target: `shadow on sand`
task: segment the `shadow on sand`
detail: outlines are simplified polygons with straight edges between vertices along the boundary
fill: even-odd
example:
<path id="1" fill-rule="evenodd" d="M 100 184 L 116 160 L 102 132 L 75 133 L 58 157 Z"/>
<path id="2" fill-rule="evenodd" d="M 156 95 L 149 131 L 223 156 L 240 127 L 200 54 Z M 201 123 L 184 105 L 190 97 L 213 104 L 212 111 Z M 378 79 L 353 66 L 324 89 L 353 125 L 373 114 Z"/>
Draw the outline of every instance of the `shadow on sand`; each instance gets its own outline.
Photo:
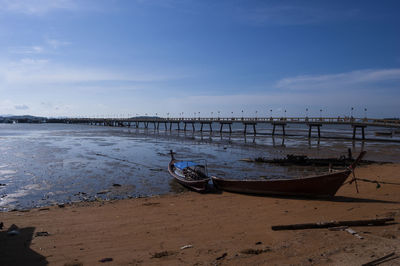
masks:
<path id="1" fill-rule="evenodd" d="M 0 231 L 0 265 L 14 266 L 21 265 L 39 266 L 48 265 L 48 262 L 45 257 L 38 253 L 32 250 L 30 247 L 34 232 L 35 228 L 33 227 L 19 228 L 13 225 L 6 231 Z"/>
<path id="2" fill-rule="evenodd" d="M 170 190 L 171 192 L 176 193 L 180 193 L 184 192 L 191 191 L 190 189 L 185 187 L 177 182 L 175 179 L 171 179 L 169 182 Z M 205 192 L 202 192 L 202 194 L 222 194 L 222 191 L 221 191 L 217 189 L 211 184 L 207 184 L 207 188 Z"/>
<path id="3" fill-rule="evenodd" d="M 258 197 L 266 197 L 270 198 L 287 199 L 298 200 L 319 201 L 341 202 L 364 203 L 374 203 L 395 204 L 399 204 L 400 202 L 396 201 L 391 201 L 375 199 L 362 198 L 350 197 L 343 196 L 325 197 L 312 197 L 300 196 L 278 195 L 268 195 L 254 194 L 248 193 L 228 192 L 232 193 L 251 196 Z M 214 192 L 219 194 L 223 192 L 221 192 Z"/>
<path id="4" fill-rule="evenodd" d="M 399 204 L 400 202 L 396 201 L 391 201 L 375 199 L 361 198 L 350 197 L 342 196 L 335 196 L 330 199 L 326 199 L 326 200 L 338 202 L 348 202 L 367 203 L 380 203 L 395 204 Z"/>

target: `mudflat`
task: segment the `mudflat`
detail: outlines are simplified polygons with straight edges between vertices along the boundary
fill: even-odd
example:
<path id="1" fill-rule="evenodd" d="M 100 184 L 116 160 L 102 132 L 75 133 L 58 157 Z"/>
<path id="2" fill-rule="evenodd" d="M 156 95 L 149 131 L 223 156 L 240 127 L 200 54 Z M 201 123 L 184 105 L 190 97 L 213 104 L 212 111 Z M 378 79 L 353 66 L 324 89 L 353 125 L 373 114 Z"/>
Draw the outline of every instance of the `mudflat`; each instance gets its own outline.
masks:
<path id="1" fill-rule="evenodd" d="M 268 197 L 226 193 L 201 194 L 190 192 L 153 197 L 111 201 L 83 202 L 68 205 L 0 213 L 0 221 L 4 225 L 0 232 L 0 265 L 206 265 L 360 265 L 394 252 L 396 253 L 383 265 L 400 265 L 400 258 L 395 257 L 400 254 L 400 164 L 385 164 L 360 167 L 356 171 L 357 177 L 381 182 L 379 189 L 376 183 L 358 182 L 360 194 L 356 192 L 354 184 L 346 184 L 338 192 L 335 198 L 330 200 Z M 318 229 L 275 231 L 271 230 L 272 225 L 330 221 L 371 219 L 393 217 L 396 221 L 385 226 L 352 227 L 363 239 L 341 230 Z"/>

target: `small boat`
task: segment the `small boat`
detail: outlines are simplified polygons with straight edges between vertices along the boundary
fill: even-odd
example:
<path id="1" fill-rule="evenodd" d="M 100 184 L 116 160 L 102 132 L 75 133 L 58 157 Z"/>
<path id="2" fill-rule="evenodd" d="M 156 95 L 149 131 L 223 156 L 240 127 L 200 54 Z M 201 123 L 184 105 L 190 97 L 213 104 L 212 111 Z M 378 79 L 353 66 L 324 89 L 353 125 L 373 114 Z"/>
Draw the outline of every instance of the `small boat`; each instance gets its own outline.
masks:
<path id="1" fill-rule="evenodd" d="M 182 185 L 191 189 L 198 192 L 202 192 L 206 191 L 208 183 L 210 179 L 207 174 L 206 166 L 192 161 L 175 160 L 174 155 L 172 149 L 170 152 L 171 156 L 171 160 L 168 166 L 168 170 L 171 175 Z"/>
<path id="2" fill-rule="evenodd" d="M 301 155 L 287 154 L 285 158 L 278 158 L 270 159 L 262 157 L 258 157 L 253 159 L 247 158 L 239 160 L 252 163 L 264 163 L 275 164 L 285 166 L 299 165 L 300 166 L 344 166 L 351 165 L 355 160 L 352 155 L 351 149 L 348 149 L 348 155 L 346 156 L 342 155 L 337 158 L 310 158 L 306 155 Z M 366 160 L 359 161 L 359 165 L 366 165 L 370 164 L 377 163 L 376 161 Z"/>
<path id="3" fill-rule="evenodd" d="M 296 179 L 282 179 L 260 180 L 245 180 L 225 179 L 212 176 L 212 181 L 215 187 L 221 190 L 233 192 L 255 194 L 271 195 L 294 196 L 319 197 L 331 197 L 335 195 L 338 190 L 353 171 L 366 152 L 362 151 L 354 163 L 345 170 L 327 174 Z"/>

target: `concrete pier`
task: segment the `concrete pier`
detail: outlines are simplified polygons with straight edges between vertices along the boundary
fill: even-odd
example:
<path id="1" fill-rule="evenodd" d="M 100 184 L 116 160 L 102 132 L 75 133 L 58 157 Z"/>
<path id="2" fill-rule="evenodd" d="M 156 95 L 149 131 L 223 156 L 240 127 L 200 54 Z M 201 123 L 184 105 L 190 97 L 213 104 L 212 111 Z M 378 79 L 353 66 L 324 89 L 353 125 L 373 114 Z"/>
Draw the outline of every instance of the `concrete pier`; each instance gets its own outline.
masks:
<path id="1" fill-rule="evenodd" d="M 365 131 L 366 125 L 360 124 L 354 124 L 352 125 L 353 129 L 353 137 L 351 138 L 356 139 L 356 134 L 357 128 L 361 128 L 362 138 L 362 140 L 365 140 Z"/>
<path id="2" fill-rule="evenodd" d="M 200 122 L 201 126 L 200 130 L 202 133 L 203 129 L 203 126 L 204 124 L 209 125 L 209 129 L 211 133 L 212 131 L 212 122 L 207 121 L 205 122 Z"/>
<path id="3" fill-rule="evenodd" d="M 226 123 L 229 127 L 229 133 L 232 133 L 232 129 L 231 125 L 232 127 L 232 122 L 220 122 L 220 131 L 222 134 L 223 127 Z"/>
<path id="4" fill-rule="evenodd" d="M 383 128 L 400 129 L 400 119 L 382 119 L 338 117 L 260 117 L 254 118 L 250 117 L 208 118 L 173 118 L 151 117 L 138 117 L 134 118 L 52 118 L 47 119 L 47 123 L 85 124 L 92 125 L 116 127 L 128 127 L 133 126 L 139 129 L 142 125 L 144 129 L 148 129 L 149 123 L 153 125 L 154 129 L 160 130 L 160 124 L 164 124 L 164 130 L 168 130 L 168 124 L 171 132 L 173 125 L 176 125 L 177 131 L 181 130 L 181 123 L 184 125 L 183 130 L 187 131 L 187 125 L 191 123 L 193 133 L 196 129 L 196 124 L 200 125 L 200 132 L 204 130 L 204 125 L 209 126 L 210 133 L 213 131 L 212 124 L 219 124 L 219 132 L 222 132 L 225 125 L 229 125 L 229 133 L 232 133 L 232 124 L 241 125 L 236 128 L 242 128 L 244 134 L 248 134 L 248 126 L 252 127 L 254 136 L 257 132 L 256 126 L 259 124 L 268 124 L 272 125 L 272 135 L 275 135 L 277 126 L 282 129 L 282 135 L 286 136 L 286 125 L 291 124 L 304 125 L 308 127 L 308 137 L 311 138 L 313 128 L 317 127 L 318 138 L 321 138 L 321 129 L 322 125 L 349 125 L 352 129 L 352 138 L 356 139 L 358 129 L 361 129 L 361 139 L 365 141 L 365 127 L 370 126 Z"/>
<path id="5" fill-rule="evenodd" d="M 246 136 L 247 132 L 247 126 L 249 125 L 253 127 L 253 134 L 256 135 L 256 124 L 258 123 L 254 122 L 243 122 L 244 126 L 245 126 L 244 129 L 244 133 Z"/>
<path id="6" fill-rule="evenodd" d="M 312 129 L 313 127 L 317 127 L 318 133 L 318 138 L 322 137 L 321 136 L 320 131 L 320 127 L 323 125 L 320 123 L 308 123 L 309 129 L 308 137 L 311 138 Z"/>
<path id="7" fill-rule="evenodd" d="M 285 126 L 286 128 L 287 123 L 282 121 L 274 121 L 276 122 L 272 122 L 273 127 L 272 134 L 273 135 L 275 135 L 275 132 L 276 126 L 280 126 L 282 129 L 282 135 L 284 136 L 286 135 L 285 130 Z"/>

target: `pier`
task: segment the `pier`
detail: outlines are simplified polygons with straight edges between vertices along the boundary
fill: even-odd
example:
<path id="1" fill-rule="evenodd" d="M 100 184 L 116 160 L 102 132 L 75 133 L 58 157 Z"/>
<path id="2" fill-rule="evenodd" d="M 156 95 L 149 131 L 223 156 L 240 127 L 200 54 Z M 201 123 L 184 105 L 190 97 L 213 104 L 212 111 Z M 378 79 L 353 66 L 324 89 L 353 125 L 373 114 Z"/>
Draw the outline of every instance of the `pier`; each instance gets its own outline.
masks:
<path id="1" fill-rule="evenodd" d="M 211 132 L 213 131 L 212 124 L 219 124 L 219 132 L 223 132 L 224 125 L 229 127 L 229 133 L 232 133 L 232 124 L 242 124 L 243 134 L 252 134 L 257 135 L 257 125 L 264 124 L 268 124 L 272 125 L 272 135 L 276 135 L 276 129 L 281 129 L 281 133 L 284 137 L 286 134 L 285 127 L 289 124 L 299 124 L 308 127 L 308 137 L 312 138 L 312 129 L 316 128 L 318 133 L 317 137 L 321 139 L 321 128 L 325 125 L 346 125 L 353 129 L 352 139 L 357 139 L 357 132 L 359 132 L 359 139 L 365 140 L 365 128 L 369 126 L 384 128 L 391 128 L 400 129 L 400 120 L 361 118 L 303 117 L 265 117 L 261 118 L 251 117 L 212 118 L 208 117 L 202 118 L 174 118 L 152 117 L 133 117 L 129 118 L 74 118 L 48 119 L 47 123 L 57 123 L 84 124 L 101 126 L 122 127 L 131 127 L 148 129 L 150 123 L 154 130 L 160 130 L 160 124 L 164 126 L 164 130 L 168 130 L 172 131 L 174 125 L 178 131 L 188 131 L 188 125 L 191 125 L 191 130 L 196 132 L 196 127 L 201 133 L 206 127 Z M 249 133 L 248 128 L 253 128 Z M 360 133 L 357 129 L 361 129 Z"/>

